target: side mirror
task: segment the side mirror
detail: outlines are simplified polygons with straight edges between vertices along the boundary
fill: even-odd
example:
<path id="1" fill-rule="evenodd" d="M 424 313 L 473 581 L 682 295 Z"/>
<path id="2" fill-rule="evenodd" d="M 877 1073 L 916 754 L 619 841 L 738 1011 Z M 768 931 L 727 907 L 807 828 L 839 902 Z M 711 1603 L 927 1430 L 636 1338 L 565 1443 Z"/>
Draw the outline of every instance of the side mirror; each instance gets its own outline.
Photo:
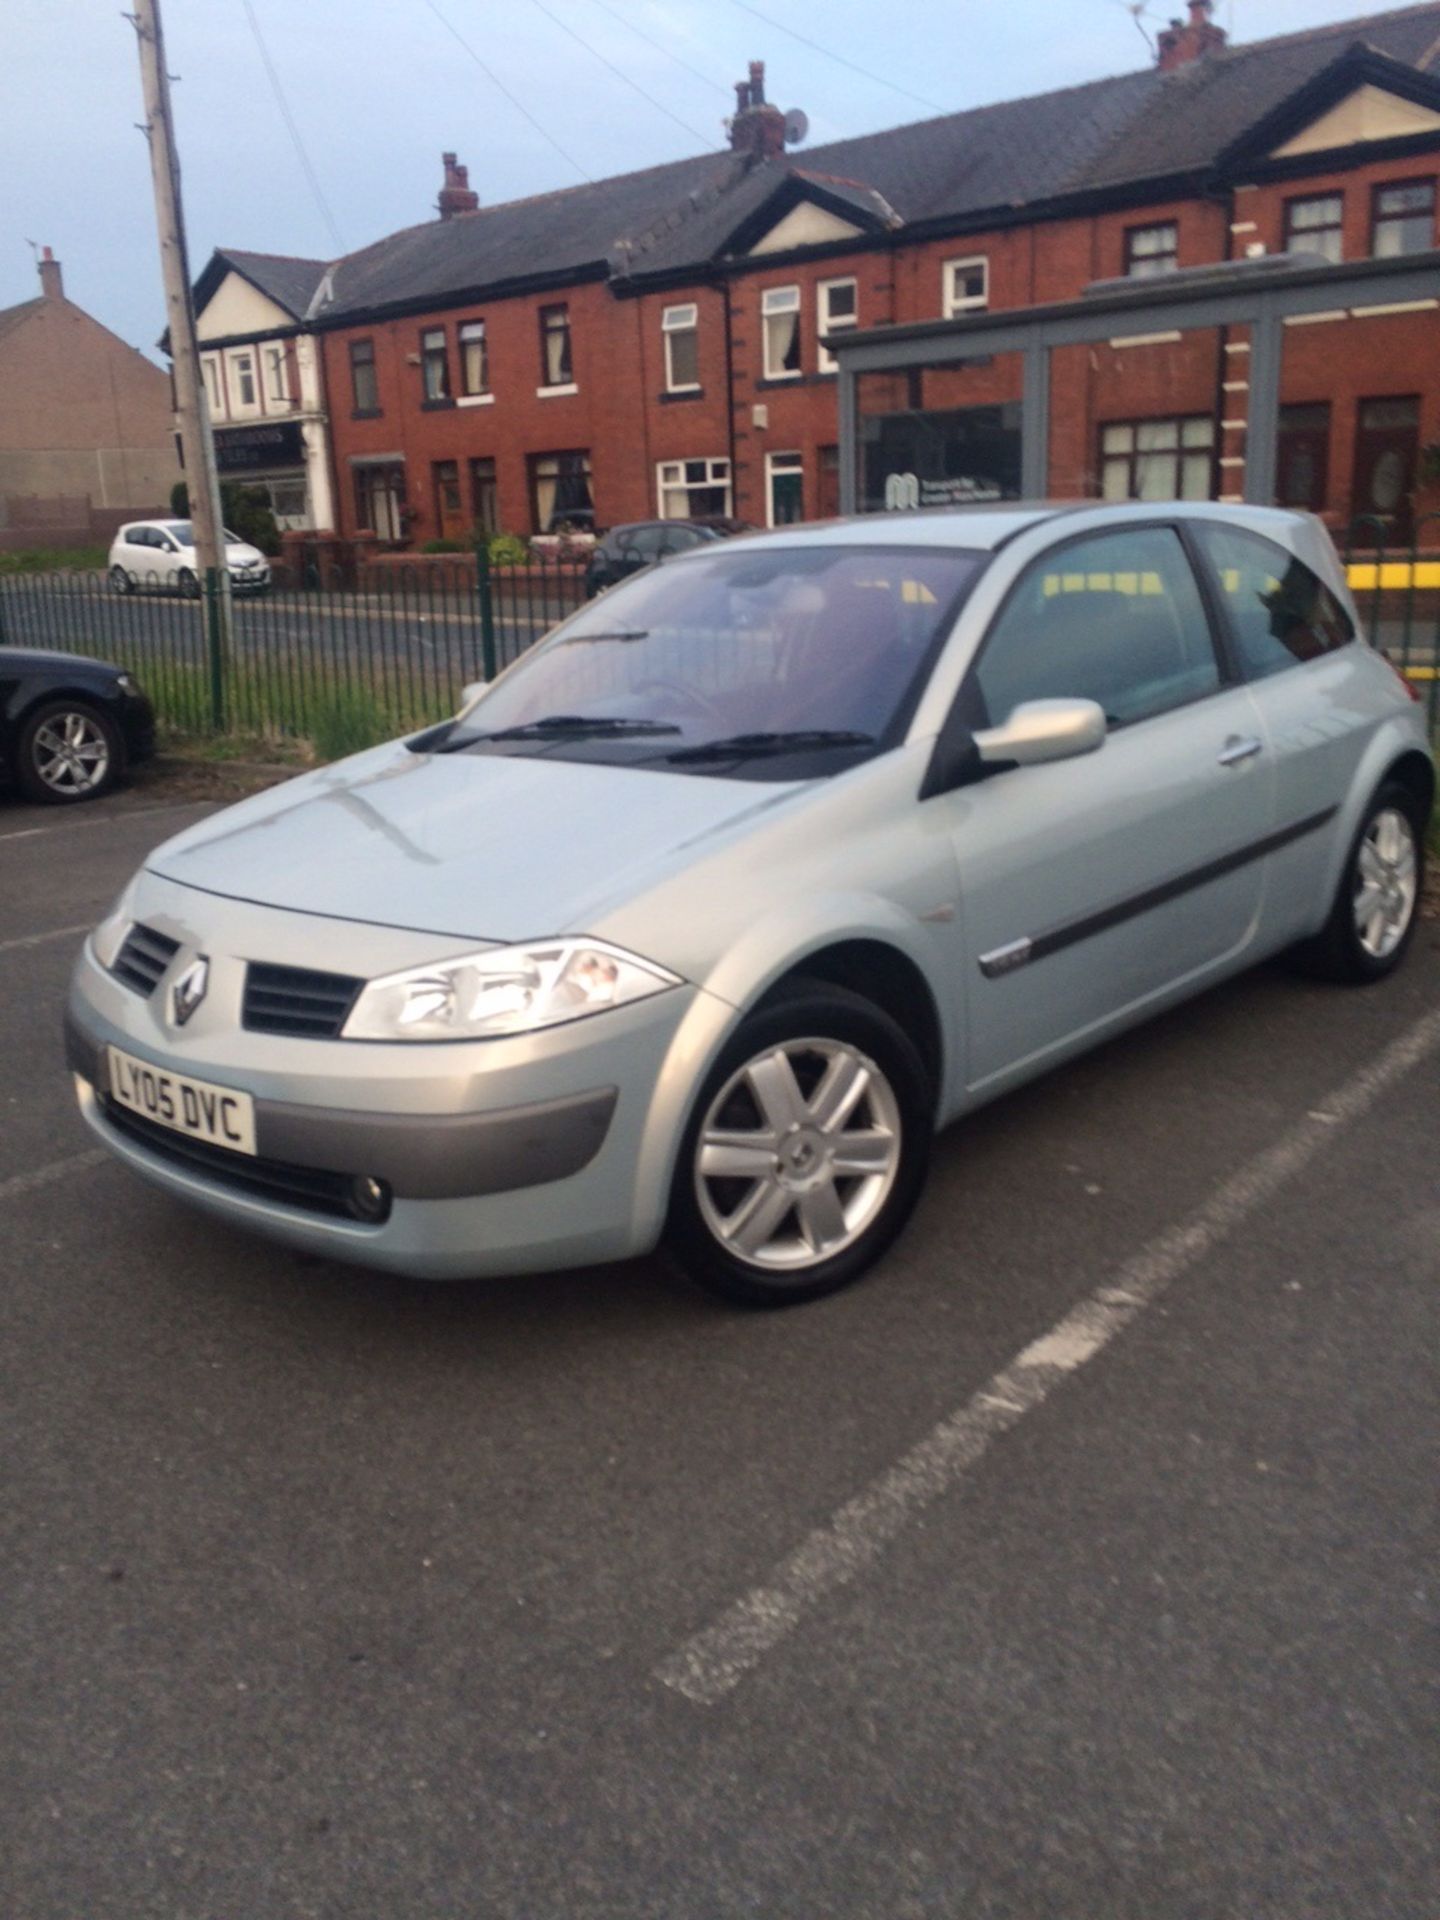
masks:
<path id="1" fill-rule="evenodd" d="M 460 711 L 466 709 L 488 689 L 489 682 L 482 679 L 467 684 L 462 688 L 460 698 Z"/>
<path id="2" fill-rule="evenodd" d="M 1096 751 L 1104 742 L 1108 728 L 1104 711 L 1098 703 L 1085 698 L 1038 699 L 1017 705 L 1003 724 L 976 732 L 972 738 L 981 763 L 1028 765 L 1060 760 Z"/>

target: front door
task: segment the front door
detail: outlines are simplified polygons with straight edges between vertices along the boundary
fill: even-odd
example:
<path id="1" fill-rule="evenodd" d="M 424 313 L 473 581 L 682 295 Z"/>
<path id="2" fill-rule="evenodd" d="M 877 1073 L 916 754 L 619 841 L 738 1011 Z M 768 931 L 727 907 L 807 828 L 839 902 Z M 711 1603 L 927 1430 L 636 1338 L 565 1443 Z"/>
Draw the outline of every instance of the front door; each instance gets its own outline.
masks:
<path id="1" fill-rule="evenodd" d="M 968 1084 L 977 1091 L 1026 1070 L 1181 984 L 1217 972 L 1253 941 L 1262 898 L 1263 858 L 1244 856 L 1272 831 L 1275 780 L 1255 703 L 1245 687 L 1224 684 L 1216 644 L 1186 551 L 1174 527 L 1157 525 L 1077 538 L 1030 564 L 997 617 L 971 671 L 981 724 L 999 724 L 1023 701 L 1059 696 L 1096 699 L 1111 727 L 1099 751 L 1053 764 L 1005 768 L 946 797 L 959 867 Z"/>
<path id="2" fill-rule="evenodd" d="M 800 522 L 804 517 L 803 486 L 803 456 L 799 453 L 776 453 L 767 456 L 768 500 L 768 524 L 773 528 Z"/>
<path id="3" fill-rule="evenodd" d="M 452 460 L 434 463 L 434 476 L 436 525 L 439 538 L 459 541 L 466 531 L 460 483 L 458 462 Z"/>
<path id="4" fill-rule="evenodd" d="M 1355 545 L 1367 547 L 1406 548 L 1413 542 L 1413 495 L 1416 483 L 1419 441 L 1419 399 L 1411 397 L 1368 400 L 1360 404 L 1357 426 L 1352 515 L 1356 520 Z"/>

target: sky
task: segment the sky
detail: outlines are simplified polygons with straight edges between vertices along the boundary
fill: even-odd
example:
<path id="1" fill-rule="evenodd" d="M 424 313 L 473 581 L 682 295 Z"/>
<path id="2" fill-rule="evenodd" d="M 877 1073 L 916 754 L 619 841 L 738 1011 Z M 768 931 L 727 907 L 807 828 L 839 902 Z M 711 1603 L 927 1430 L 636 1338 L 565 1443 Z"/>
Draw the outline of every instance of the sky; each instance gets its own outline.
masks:
<path id="1" fill-rule="evenodd" d="M 484 203 L 504 201 L 724 146 L 723 120 L 750 59 L 764 59 L 770 100 L 807 111 L 812 145 L 990 101 L 1036 93 L 1148 65 L 1150 38 L 1184 0 L 1148 0 L 1138 24 L 1125 0 L 825 0 L 757 0 L 759 14 L 743 0 L 163 0 L 192 266 L 197 274 L 215 245 L 327 259 L 433 216 L 443 149 L 457 151 Z M 38 293 L 32 243 L 50 245 L 63 265 L 68 297 L 152 357 L 164 322 L 135 36 L 118 0 L 0 0 L 0 308 Z M 1216 18 L 1241 42 L 1386 10 L 1357 0 L 1218 0 Z M 310 164 L 301 162 L 266 70 L 262 41 Z"/>

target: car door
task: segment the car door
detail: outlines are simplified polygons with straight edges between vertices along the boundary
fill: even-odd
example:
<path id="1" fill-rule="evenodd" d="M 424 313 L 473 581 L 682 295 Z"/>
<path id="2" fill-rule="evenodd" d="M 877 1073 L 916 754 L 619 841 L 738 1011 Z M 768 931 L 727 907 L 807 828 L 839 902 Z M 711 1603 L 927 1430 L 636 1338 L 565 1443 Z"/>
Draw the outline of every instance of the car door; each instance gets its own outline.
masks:
<path id="1" fill-rule="evenodd" d="M 153 556 L 157 573 L 162 583 L 168 587 L 174 587 L 179 572 L 186 563 L 185 553 L 172 534 L 167 529 L 155 529 L 154 537 L 155 552 Z"/>
<path id="2" fill-rule="evenodd" d="M 1062 697 L 1097 699 L 1107 714 L 1108 736 L 1094 753 L 1045 764 L 996 768 L 945 798 L 960 876 L 959 919 L 969 1084 L 975 1089 L 1027 1070 L 1175 989 L 1232 965 L 1254 939 L 1262 896 L 1264 843 L 1273 823 L 1274 781 L 1255 705 L 1223 655 L 1185 545 L 1175 525 L 1141 523 L 1060 542 L 1023 571 L 982 641 L 961 697 L 979 725 L 997 725 L 1025 700 Z"/>
<path id="3" fill-rule="evenodd" d="M 1223 612 L 1237 665 L 1250 683 L 1276 769 L 1276 845 L 1272 859 L 1266 909 L 1273 941 L 1312 927 L 1331 870 L 1332 840 L 1327 828 L 1353 789 L 1370 738 L 1388 710 L 1376 702 L 1374 677 L 1350 616 L 1317 571 L 1296 554 L 1254 530 L 1226 522 L 1197 521 L 1191 532 L 1213 576 L 1214 597 Z"/>
<path id="4" fill-rule="evenodd" d="M 133 526 L 126 531 L 121 562 L 139 587 L 148 587 L 156 584 L 156 554 L 153 549 L 155 537 L 150 528 L 143 526 Z"/>

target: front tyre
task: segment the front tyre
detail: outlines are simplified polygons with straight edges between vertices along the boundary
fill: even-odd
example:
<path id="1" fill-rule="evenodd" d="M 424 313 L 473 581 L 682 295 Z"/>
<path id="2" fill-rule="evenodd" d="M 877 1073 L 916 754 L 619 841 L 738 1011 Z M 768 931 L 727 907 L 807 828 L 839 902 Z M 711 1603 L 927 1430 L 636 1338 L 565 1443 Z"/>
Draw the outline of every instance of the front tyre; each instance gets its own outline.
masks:
<path id="1" fill-rule="evenodd" d="M 786 1306 L 815 1299 L 856 1281 L 892 1243 L 906 1222 L 923 1187 L 933 1126 L 934 1093 L 913 1043 L 890 1017 L 858 994 L 816 980 L 759 1009 L 743 1022 L 702 1088 L 683 1139 L 673 1187 L 665 1245 L 694 1279 L 722 1298 L 750 1306 Z"/>
<path id="2" fill-rule="evenodd" d="M 1299 949 L 1296 956 L 1307 972 L 1342 983 L 1363 984 L 1384 978 L 1398 967 L 1414 934 L 1422 888 L 1424 812 L 1413 791 L 1398 782 L 1386 782 L 1374 794 L 1353 840 L 1327 924 L 1317 936 Z"/>
<path id="3" fill-rule="evenodd" d="M 46 804 L 67 805 L 97 799 L 112 789 L 123 771 L 124 751 L 119 729 L 107 714 L 79 699 L 57 699 L 42 704 L 26 717 L 19 731 L 15 771 L 18 784 L 28 799 Z"/>

